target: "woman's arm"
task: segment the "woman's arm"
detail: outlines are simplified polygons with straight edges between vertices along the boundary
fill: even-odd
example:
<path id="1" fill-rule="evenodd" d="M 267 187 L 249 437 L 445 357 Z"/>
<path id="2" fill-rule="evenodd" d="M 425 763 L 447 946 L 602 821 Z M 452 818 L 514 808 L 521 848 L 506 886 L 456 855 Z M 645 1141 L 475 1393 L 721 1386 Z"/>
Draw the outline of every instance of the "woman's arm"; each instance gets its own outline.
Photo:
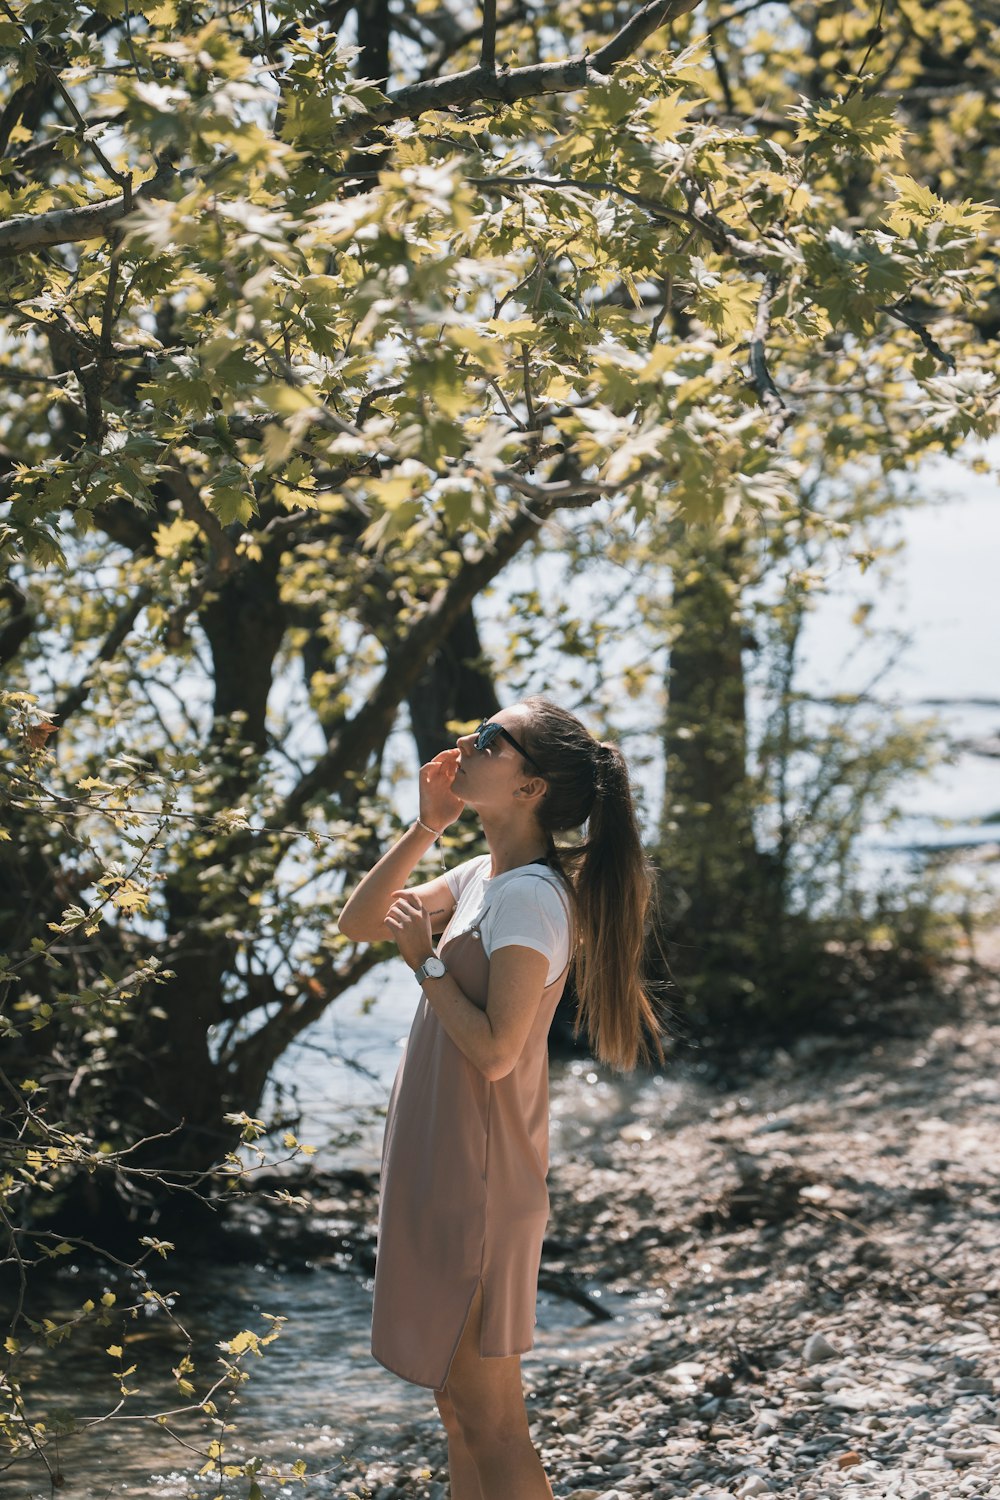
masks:
<path id="1" fill-rule="evenodd" d="M 544 989 L 548 967 L 548 957 L 534 949 L 510 944 L 491 954 L 487 1005 L 485 1011 L 466 996 L 450 973 L 424 981 L 424 992 L 449 1037 L 474 1066 L 489 1080 L 498 1081 L 514 1068 L 526 1041 Z M 394 938 L 405 961 L 417 969 L 432 952 L 429 917 L 413 892 L 398 891 L 384 924 Z"/>
<path id="2" fill-rule="evenodd" d="M 398 890 L 403 886 L 417 864 L 434 842 L 434 836 L 415 822 L 365 876 L 348 899 L 339 916 L 338 925 L 341 933 L 352 941 L 373 943 L 395 938 L 395 933 L 385 925 L 385 916 Z M 443 877 L 438 877 L 430 886 L 441 885 L 451 898 Z M 443 905 L 443 897 L 438 893 L 435 906 Z"/>
<path id="3" fill-rule="evenodd" d="M 396 937 L 385 925 L 385 916 L 396 892 L 403 886 L 417 864 L 433 843 L 435 835 L 455 820 L 465 804 L 451 790 L 460 757 L 458 748 L 442 752 L 420 769 L 420 819 L 432 832 L 415 822 L 360 882 L 341 911 L 338 926 L 343 935 L 357 942 L 375 942 Z M 443 877 L 437 877 L 420 888 L 423 897 L 429 897 L 427 910 L 434 908 L 435 928 L 443 915 L 445 922 L 454 906 L 454 900 Z"/>

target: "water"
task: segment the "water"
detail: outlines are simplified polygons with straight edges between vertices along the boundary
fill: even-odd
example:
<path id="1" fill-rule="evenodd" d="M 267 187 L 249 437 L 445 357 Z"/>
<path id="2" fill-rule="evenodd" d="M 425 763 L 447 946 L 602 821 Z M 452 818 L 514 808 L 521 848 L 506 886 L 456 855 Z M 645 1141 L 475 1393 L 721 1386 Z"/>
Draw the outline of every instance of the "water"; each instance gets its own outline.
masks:
<path id="1" fill-rule="evenodd" d="M 437 1422 L 431 1394 L 398 1380 L 371 1361 L 366 1344 L 371 1297 L 346 1277 L 256 1276 L 246 1295 L 264 1299 L 262 1306 L 288 1309 L 293 1320 L 281 1341 L 271 1347 L 243 1391 L 226 1442 L 226 1462 L 241 1463 L 255 1455 L 287 1472 L 298 1459 L 308 1464 L 309 1482 L 305 1492 L 293 1487 L 283 1493 L 323 1500 L 347 1494 L 369 1464 L 391 1451 L 400 1426 L 435 1431 Z M 177 1500 L 192 1494 L 208 1499 L 220 1490 L 216 1478 L 197 1475 L 213 1435 L 206 1424 L 173 1422 L 178 1442 L 149 1422 L 112 1422 L 98 1431 L 62 1441 L 57 1452 L 65 1483 L 57 1492 L 82 1500 L 108 1500 L 119 1495 L 134 1500 Z M 625 1314 L 612 1323 L 585 1324 L 586 1315 L 540 1293 L 537 1348 L 522 1361 L 530 1397 L 532 1371 L 550 1358 L 583 1360 L 626 1341 Z M 98 1359 L 71 1362 L 74 1411 L 95 1415 L 115 1404 L 116 1391 L 92 1378 Z M 37 1466 L 0 1481 L 0 1492 L 14 1500 L 50 1500 L 50 1487 Z M 244 1314 L 236 1296 L 198 1311 L 207 1333 L 214 1323 L 230 1334 L 234 1325 L 222 1321 L 226 1313 Z M 634 1298 L 627 1322 L 659 1318 L 659 1298 Z M 225 1484 L 226 1496 L 246 1496 L 246 1478 Z M 174 1405 L 174 1394 L 160 1381 L 164 1406 Z M 266 1495 L 275 1488 L 261 1480 Z"/>
<path id="2" fill-rule="evenodd" d="M 212 1264 L 159 1270 L 155 1285 L 177 1290 L 176 1315 L 195 1334 L 195 1385 L 201 1396 L 216 1367 L 218 1342 L 247 1329 L 263 1335 L 269 1326 L 265 1315 L 288 1318 L 286 1327 L 260 1360 L 249 1358 L 250 1381 L 241 1390 L 226 1443 L 227 1460 L 239 1464 L 255 1454 L 285 1469 L 300 1459 L 309 1464 L 309 1500 L 348 1495 L 352 1477 L 389 1451 L 401 1428 L 437 1429 L 431 1393 L 399 1380 L 370 1359 L 371 1282 L 359 1276 L 329 1270 Z M 67 1482 L 60 1492 L 81 1499 L 180 1500 L 191 1493 L 207 1500 L 220 1491 L 214 1476 L 197 1476 L 214 1433 L 205 1419 L 172 1418 L 173 1437 L 140 1416 L 180 1405 L 170 1371 L 184 1351 L 184 1342 L 165 1316 L 156 1310 L 134 1322 L 116 1319 L 104 1330 L 79 1331 L 69 1342 L 43 1354 L 26 1382 L 48 1421 L 60 1410 L 81 1421 L 113 1408 L 118 1392 L 107 1347 L 125 1342 L 128 1363 L 138 1365 L 129 1383 L 142 1389 L 118 1419 L 58 1444 L 58 1461 Z M 618 1081 L 587 1065 L 566 1062 L 553 1067 L 553 1145 L 563 1156 L 586 1151 L 592 1132 L 614 1131 L 639 1117 L 661 1126 L 672 1110 L 703 1109 L 696 1084 L 657 1079 Z M 522 1360 L 529 1393 L 534 1371 L 552 1360 L 580 1362 L 628 1341 L 642 1323 L 660 1321 L 661 1293 L 630 1293 L 592 1287 L 613 1317 L 598 1323 L 579 1304 L 541 1291 L 535 1349 Z M 87 1296 L 97 1301 L 105 1287 L 84 1270 L 68 1271 L 44 1297 L 48 1317 L 70 1316 Z M 49 1500 L 48 1483 L 37 1469 L 19 1474 L 11 1500 Z M 391 984 L 384 995 L 386 1015 L 374 1024 L 391 1034 L 402 999 L 402 986 Z M 225 1484 L 226 1497 L 247 1494 L 245 1478 Z M 414 1000 L 412 977 L 404 995 Z M 118 1288 L 120 1305 L 127 1301 L 125 1288 Z"/>
<path id="3" fill-rule="evenodd" d="M 933 501 L 895 516 L 892 534 L 905 545 L 887 578 L 861 573 L 851 564 L 833 577 L 829 594 L 820 599 L 807 627 L 802 678 L 815 694 L 862 690 L 884 657 L 886 647 L 876 639 L 850 656 L 851 616 L 859 605 L 870 606 L 873 629 L 893 633 L 905 646 L 874 688 L 877 700 L 898 705 L 909 718 L 933 717 L 954 752 L 949 762 L 899 788 L 902 820 L 890 830 L 871 828 L 868 843 L 873 851 L 994 844 L 1000 840 L 1000 759 L 975 748 L 1000 737 L 1000 501 L 996 477 L 971 473 L 953 460 L 925 465 L 925 486 Z"/>
<path id="4" fill-rule="evenodd" d="M 287 1328 L 260 1360 L 250 1360 L 251 1379 L 242 1391 L 226 1443 L 228 1460 L 238 1462 L 256 1453 L 272 1464 L 289 1466 L 304 1458 L 310 1470 L 309 1497 L 338 1494 L 352 1473 L 387 1450 L 396 1427 L 436 1422 L 431 1393 L 404 1383 L 373 1362 L 367 1349 L 372 1294 L 367 1284 L 343 1274 L 212 1268 L 197 1289 L 185 1287 L 178 1305 L 188 1323 L 198 1328 L 206 1372 L 212 1368 L 211 1344 L 245 1327 L 264 1332 L 263 1312 L 289 1317 Z M 62 1443 L 60 1457 L 70 1494 L 89 1500 L 117 1495 L 171 1497 L 216 1493 L 208 1478 L 192 1484 L 201 1462 L 152 1424 L 122 1421 Z M 595 1350 L 623 1339 L 623 1323 L 591 1325 L 583 1309 L 540 1294 L 538 1346 L 524 1363 L 529 1384 L 531 1368 L 545 1357 Z M 170 1409 L 178 1403 L 168 1371 L 178 1352 L 163 1335 L 128 1345 L 130 1361 L 139 1359 L 134 1381 L 143 1385 L 145 1410 Z M 76 1415 L 93 1415 L 114 1405 L 117 1391 L 110 1379 L 100 1381 L 101 1351 L 78 1349 L 71 1360 L 72 1386 L 60 1398 Z M 181 1438 L 204 1454 L 214 1434 L 207 1422 L 171 1422 Z M 47 1486 L 37 1484 L 27 1494 L 47 1496 Z"/>

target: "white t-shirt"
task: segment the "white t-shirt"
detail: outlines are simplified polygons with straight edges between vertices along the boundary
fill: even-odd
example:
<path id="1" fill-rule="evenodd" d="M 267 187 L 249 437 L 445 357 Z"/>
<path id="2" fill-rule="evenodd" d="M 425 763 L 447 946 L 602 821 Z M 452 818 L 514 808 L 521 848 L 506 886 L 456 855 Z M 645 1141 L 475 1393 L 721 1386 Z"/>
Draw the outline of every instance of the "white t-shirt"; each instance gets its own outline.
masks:
<path id="1" fill-rule="evenodd" d="M 453 937 L 477 924 L 486 956 L 505 946 L 523 946 L 543 954 L 550 960 L 545 984 L 552 984 L 566 968 L 570 955 L 570 899 L 561 877 L 544 865 L 522 866 L 489 879 L 491 858 L 489 854 L 472 859 L 446 873 L 445 879 L 457 903 L 450 933 Z"/>

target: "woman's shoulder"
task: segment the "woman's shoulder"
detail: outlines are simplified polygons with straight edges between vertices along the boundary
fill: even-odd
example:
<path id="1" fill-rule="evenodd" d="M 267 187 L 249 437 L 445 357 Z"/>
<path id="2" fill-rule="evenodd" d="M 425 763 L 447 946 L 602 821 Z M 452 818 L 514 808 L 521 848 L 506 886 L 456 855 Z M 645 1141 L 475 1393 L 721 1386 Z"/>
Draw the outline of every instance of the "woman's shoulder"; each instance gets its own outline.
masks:
<path id="1" fill-rule="evenodd" d="M 490 861 L 490 854 L 473 857 L 452 867 L 445 872 L 445 878 L 451 890 L 456 896 L 474 881 L 481 877 L 488 869 Z"/>
<path id="2" fill-rule="evenodd" d="M 541 906 L 543 910 L 570 912 L 570 900 L 567 882 L 561 874 L 550 867 L 539 865 L 528 865 L 509 872 L 502 878 L 502 887 L 498 894 L 506 904 L 526 902 Z"/>
<path id="3" fill-rule="evenodd" d="M 523 882 L 531 882 L 539 886 L 548 886 L 563 890 L 567 888 L 567 881 L 561 872 L 547 863 L 536 862 L 531 864 L 520 866 L 508 872 L 506 878 Z"/>

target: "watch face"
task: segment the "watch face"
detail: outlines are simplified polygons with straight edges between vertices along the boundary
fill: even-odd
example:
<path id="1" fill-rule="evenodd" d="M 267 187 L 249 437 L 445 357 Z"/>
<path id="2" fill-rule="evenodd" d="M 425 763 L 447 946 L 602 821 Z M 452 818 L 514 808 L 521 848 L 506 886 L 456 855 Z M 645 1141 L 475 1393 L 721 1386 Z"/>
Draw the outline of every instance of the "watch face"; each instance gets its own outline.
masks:
<path id="1" fill-rule="evenodd" d="M 441 959 L 435 956 L 431 956 L 423 966 L 423 971 L 426 976 L 435 978 L 442 977 L 446 971 L 445 965 Z"/>

